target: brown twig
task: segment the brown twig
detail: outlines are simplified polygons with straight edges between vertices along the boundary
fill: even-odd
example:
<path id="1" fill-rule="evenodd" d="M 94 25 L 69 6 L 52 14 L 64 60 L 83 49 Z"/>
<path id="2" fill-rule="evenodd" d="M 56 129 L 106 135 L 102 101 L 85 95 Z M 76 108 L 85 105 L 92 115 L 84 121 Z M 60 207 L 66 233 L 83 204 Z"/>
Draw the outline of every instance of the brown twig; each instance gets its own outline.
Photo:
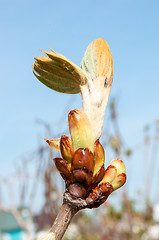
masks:
<path id="1" fill-rule="evenodd" d="M 65 192 L 64 195 L 64 199 L 63 204 L 58 215 L 57 216 L 54 222 L 52 228 L 51 226 L 50 232 L 54 233 L 55 239 L 57 240 L 61 240 L 70 223 L 70 222 L 73 217 L 78 211 L 87 207 L 87 205 L 86 201 L 79 198 L 78 199 L 74 198 L 67 192 Z"/>

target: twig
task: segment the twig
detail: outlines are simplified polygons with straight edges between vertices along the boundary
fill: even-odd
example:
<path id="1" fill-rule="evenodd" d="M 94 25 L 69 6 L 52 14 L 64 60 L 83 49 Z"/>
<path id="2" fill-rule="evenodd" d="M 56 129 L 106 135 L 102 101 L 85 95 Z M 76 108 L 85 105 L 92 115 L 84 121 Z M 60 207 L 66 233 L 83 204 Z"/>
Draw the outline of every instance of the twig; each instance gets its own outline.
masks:
<path id="1" fill-rule="evenodd" d="M 55 239 L 57 240 L 61 240 L 70 223 L 70 222 L 73 217 L 78 211 L 87 207 L 86 201 L 81 199 L 75 199 L 67 192 L 65 192 L 64 195 L 64 199 L 63 204 L 58 215 L 57 216 L 52 227 L 51 228 L 50 232 L 54 233 Z"/>

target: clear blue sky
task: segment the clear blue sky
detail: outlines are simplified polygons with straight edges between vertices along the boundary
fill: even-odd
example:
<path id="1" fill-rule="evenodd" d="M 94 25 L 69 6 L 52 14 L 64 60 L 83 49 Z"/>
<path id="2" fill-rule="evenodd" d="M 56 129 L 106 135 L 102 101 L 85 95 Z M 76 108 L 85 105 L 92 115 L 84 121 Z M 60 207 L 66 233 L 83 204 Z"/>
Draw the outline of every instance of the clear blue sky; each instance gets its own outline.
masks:
<path id="1" fill-rule="evenodd" d="M 0 78 L 1 83 L 0 92 L 0 173 L 4 175 L 10 171 L 12 166 L 12 161 L 16 159 L 21 153 L 26 152 L 37 147 L 37 136 L 42 137 L 41 128 L 34 122 L 38 118 L 43 119 L 51 124 L 56 132 L 61 132 L 56 127 L 61 116 L 64 115 L 64 122 L 67 123 L 67 113 L 69 108 L 79 108 L 81 105 L 80 96 L 71 96 L 54 92 L 46 87 L 36 80 L 32 73 L 32 65 L 34 62 L 34 56 L 41 56 L 39 49 L 47 50 L 51 47 L 79 65 L 86 49 L 89 43 L 95 39 L 101 37 L 107 41 L 114 56 L 114 80 L 111 93 L 111 96 L 120 95 L 120 101 L 118 105 L 120 116 L 120 125 L 125 139 L 130 146 L 142 141 L 142 132 L 143 128 L 147 123 L 151 123 L 159 117 L 159 1 L 155 0 L 150 1 L 146 0 L 118 0 L 110 1 L 104 0 L 100 1 L 87 0 L 75 1 L 71 0 L 65 1 L 18 0 L 12 1 L 4 0 L 0 0 L 0 67 L 1 71 Z M 139 157 L 132 160 L 138 165 Z M 71 101 L 70 107 L 67 104 Z"/>

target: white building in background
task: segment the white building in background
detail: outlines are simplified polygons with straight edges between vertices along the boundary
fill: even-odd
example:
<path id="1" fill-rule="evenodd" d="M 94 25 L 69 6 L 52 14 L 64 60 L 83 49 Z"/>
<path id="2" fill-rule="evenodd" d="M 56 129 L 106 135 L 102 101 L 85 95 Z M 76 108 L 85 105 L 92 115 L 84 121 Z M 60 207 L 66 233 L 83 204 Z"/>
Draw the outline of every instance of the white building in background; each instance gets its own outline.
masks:
<path id="1" fill-rule="evenodd" d="M 154 205 L 153 210 L 153 217 L 154 221 L 159 223 L 159 204 L 155 204 L 157 205 Z"/>

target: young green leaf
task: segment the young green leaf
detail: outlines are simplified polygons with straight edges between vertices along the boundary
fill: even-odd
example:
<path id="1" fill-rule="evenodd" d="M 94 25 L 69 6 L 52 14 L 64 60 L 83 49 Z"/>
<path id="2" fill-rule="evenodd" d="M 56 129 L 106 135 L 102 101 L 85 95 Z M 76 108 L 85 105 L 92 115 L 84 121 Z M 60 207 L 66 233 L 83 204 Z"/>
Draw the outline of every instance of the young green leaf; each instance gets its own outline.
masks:
<path id="1" fill-rule="evenodd" d="M 33 66 L 33 72 L 37 79 L 47 86 L 48 87 L 56 91 L 60 92 L 73 94 L 81 92 L 80 91 L 80 86 L 86 84 L 87 80 L 87 77 L 83 70 L 75 64 L 73 63 L 62 55 L 55 52 L 51 52 L 41 51 L 43 52 L 47 55 L 39 58 L 35 57 L 35 62 Z"/>
<path id="2" fill-rule="evenodd" d="M 100 138 L 103 125 L 104 116 L 107 103 L 113 79 L 113 56 L 106 41 L 101 38 L 96 40 L 95 40 L 88 46 L 81 64 L 81 67 L 84 71 L 88 77 L 88 81 L 86 85 L 81 86 L 81 91 L 83 103 L 83 109 L 89 118 L 91 122 L 93 130 L 94 136 L 94 141 Z"/>

